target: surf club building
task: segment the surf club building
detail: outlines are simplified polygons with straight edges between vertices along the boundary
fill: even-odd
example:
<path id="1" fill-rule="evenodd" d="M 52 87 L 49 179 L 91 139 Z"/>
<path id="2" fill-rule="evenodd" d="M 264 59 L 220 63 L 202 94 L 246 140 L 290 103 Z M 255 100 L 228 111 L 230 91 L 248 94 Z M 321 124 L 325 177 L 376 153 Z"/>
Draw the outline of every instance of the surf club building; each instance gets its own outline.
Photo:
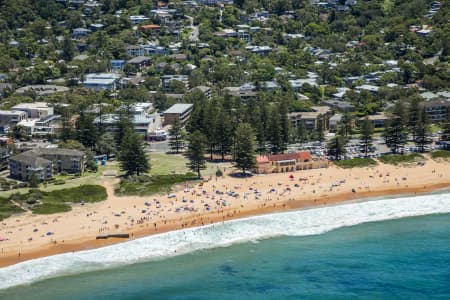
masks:
<path id="1" fill-rule="evenodd" d="M 257 157 L 257 173 L 261 174 L 278 173 L 289 172 L 312 169 L 323 168 L 328 168 L 328 160 L 324 159 L 313 159 L 311 153 L 306 151 L 302 152 L 290 153 L 285 154 L 267 155 L 261 155 Z"/>

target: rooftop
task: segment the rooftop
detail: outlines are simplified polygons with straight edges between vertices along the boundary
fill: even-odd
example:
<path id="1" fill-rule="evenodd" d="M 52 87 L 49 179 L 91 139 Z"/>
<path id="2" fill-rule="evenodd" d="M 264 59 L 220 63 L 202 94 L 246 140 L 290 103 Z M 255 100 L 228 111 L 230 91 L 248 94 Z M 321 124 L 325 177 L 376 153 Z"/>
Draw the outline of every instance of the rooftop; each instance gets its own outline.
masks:
<path id="1" fill-rule="evenodd" d="M 180 114 L 184 113 L 189 110 L 193 107 L 193 104 L 177 103 L 179 104 L 175 104 L 165 111 L 164 110 L 164 114 Z"/>
<path id="2" fill-rule="evenodd" d="M 31 109 L 46 109 L 49 107 L 48 103 L 44 102 L 33 102 L 31 103 L 21 103 L 16 105 L 12 107 L 12 110 L 16 110 Z"/>

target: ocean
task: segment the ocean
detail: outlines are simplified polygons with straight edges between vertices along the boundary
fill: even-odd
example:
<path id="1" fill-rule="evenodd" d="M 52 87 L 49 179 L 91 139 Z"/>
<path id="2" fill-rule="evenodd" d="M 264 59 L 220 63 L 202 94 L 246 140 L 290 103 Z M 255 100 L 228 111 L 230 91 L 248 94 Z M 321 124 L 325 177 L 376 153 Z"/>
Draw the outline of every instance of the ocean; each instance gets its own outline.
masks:
<path id="1" fill-rule="evenodd" d="M 378 200 L 260 216 L 197 228 L 157 235 L 94 250 L 66 254 L 30 261 L 0 269 L 0 299 L 112 299 L 349 299 L 353 298 L 376 299 L 450 299 L 450 193 L 425 195 Z"/>

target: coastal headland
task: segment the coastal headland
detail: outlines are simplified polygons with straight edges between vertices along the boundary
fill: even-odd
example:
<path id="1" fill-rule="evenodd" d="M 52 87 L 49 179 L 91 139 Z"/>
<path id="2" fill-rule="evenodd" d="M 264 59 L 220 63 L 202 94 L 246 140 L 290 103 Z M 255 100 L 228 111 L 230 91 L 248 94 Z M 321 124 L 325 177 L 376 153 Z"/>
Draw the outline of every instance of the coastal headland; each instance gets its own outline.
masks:
<path id="1" fill-rule="evenodd" d="M 140 196 L 128 196 L 120 197 L 114 194 L 115 180 L 105 178 L 103 183 L 108 193 L 107 200 L 99 203 L 80 205 L 75 205 L 70 212 L 47 215 L 34 215 L 30 212 L 15 215 L 1 222 L 0 268 L 27 260 L 62 253 L 86 250 L 126 241 L 120 238 L 96 239 L 97 236 L 120 234 L 129 234 L 130 239 L 191 227 L 201 226 L 234 219 L 274 212 L 336 204 L 351 201 L 364 201 L 369 198 L 429 192 L 450 187 L 450 162 L 436 162 L 428 159 L 425 164 L 410 166 L 397 166 L 382 164 L 373 167 L 344 169 L 333 166 L 329 168 L 237 178 L 230 176 L 218 177 L 214 176 L 201 183 L 187 184 L 177 192 L 170 195 Z"/>

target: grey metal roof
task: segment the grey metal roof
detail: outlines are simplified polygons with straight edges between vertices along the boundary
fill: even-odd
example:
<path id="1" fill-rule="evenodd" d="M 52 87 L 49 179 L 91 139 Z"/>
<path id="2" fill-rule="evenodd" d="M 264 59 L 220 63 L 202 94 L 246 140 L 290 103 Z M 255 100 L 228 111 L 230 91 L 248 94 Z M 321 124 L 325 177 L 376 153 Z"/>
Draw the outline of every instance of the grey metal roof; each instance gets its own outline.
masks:
<path id="1" fill-rule="evenodd" d="M 10 161 L 16 161 L 35 167 L 39 167 L 39 166 L 51 164 L 51 161 L 40 157 L 40 154 L 34 151 L 35 150 L 30 150 L 11 157 L 10 156 Z"/>
<path id="2" fill-rule="evenodd" d="M 182 114 L 189 110 L 193 107 L 193 104 L 188 104 L 178 103 L 180 104 L 175 104 L 164 112 L 164 114 Z"/>

